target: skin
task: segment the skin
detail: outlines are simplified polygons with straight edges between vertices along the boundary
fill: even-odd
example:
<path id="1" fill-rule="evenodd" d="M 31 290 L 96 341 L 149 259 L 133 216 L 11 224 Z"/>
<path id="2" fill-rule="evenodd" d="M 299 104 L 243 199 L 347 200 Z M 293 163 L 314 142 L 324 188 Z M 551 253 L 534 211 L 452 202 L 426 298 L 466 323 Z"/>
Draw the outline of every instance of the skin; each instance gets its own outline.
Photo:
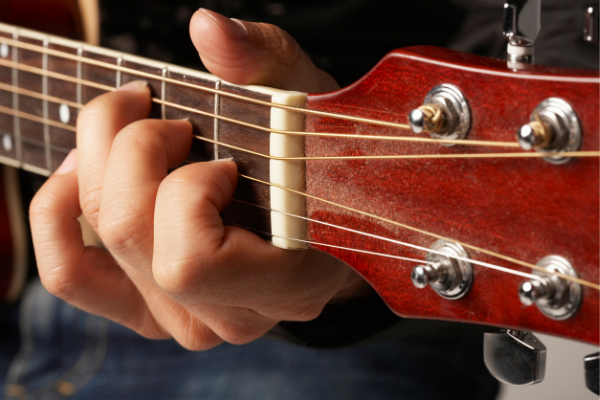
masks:
<path id="1" fill-rule="evenodd" d="M 318 251 L 288 251 L 276 248 L 253 234 L 237 227 L 224 226 L 219 214 L 229 202 L 237 183 L 237 170 L 234 161 L 219 161 L 186 165 L 168 174 L 168 170 L 181 165 L 190 150 L 192 129 L 188 121 L 147 120 L 150 110 L 150 94 L 144 82 L 137 81 L 93 100 L 80 113 L 77 125 L 77 147 L 35 196 L 29 211 L 37 262 L 42 282 L 49 292 L 86 311 L 101 315 L 126 326 L 146 337 L 155 339 L 174 338 L 184 347 L 193 350 L 209 349 L 224 341 L 241 345 L 259 338 L 281 320 L 304 321 L 316 318 L 327 303 L 365 294 L 371 289 L 357 274 L 341 261 Z M 329 75 L 316 67 L 287 33 L 272 25 L 235 21 L 207 10 L 198 10 L 189 24 L 191 37 L 205 66 L 218 77 L 237 84 L 257 84 L 307 92 L 323 92 L 338 89 L 337 84 Z M 108 251 L 95 247 L 84 247 L 78 218 L 82 213 L 101 238 Z"/>

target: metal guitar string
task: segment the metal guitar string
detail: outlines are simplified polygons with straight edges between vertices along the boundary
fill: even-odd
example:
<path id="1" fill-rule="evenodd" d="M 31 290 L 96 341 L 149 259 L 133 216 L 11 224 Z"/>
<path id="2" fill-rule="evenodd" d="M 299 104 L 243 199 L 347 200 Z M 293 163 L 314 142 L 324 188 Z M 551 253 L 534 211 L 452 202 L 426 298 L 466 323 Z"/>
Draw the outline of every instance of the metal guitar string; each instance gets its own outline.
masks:
<path id="1" fill-rule="evenodd" d="M 337 203 L 315 196 L 283 186 L 274 183 L 268 182 L 242 174 L 238 174 L 240 177 L 297 194 L 309 198 L 344 209 L 351 212 L 362 215 L 388 223 L 398 226 L 402 228 L 426 235 L 439 239 L 457 243 L 467 248 L 513 263 L 548 274 L 547 270 L 539 266 L 504 255 L 456 240 L 414 227 L 386 218 Z M 600 285 L 578 278 L 569 276 L 559 273 L 551 273 L 563 279 L 572 281 L 595 289 L 600 291 Z"/>
<path id="2" fill-rule="evenodd" d="M 327 160 L 357 160 L 380 159 L 455 159 L 478 158 L 536 158 L 552 156 L 579 157 L 600 157 L 600 151 L 585 151 L 563 152 L 550 153 L 526 152 L 500 153 L 479 153 L 457 154 L 435 154 L 413 155 L 394 155 L 372 156 L 334 156 L 312 157 L 283 157 L 273 156 L 255 151 L 206 138 L 198 135 L 192 135 L 196 139 L 220 146 L 247 153 L 271 160 L 302 160 L 306 161 Z"/>
<path id="3" fill-rule="evenodd" d="M 243 228 L 247 230 L 262 234 L 268 236 L 296 241 L 304 243 L 339 249 L 349 251 L 384 257 L 389 258 L 418 263 L 423 263 L 423 260 L 410 258 L 405 257 L 370 251 L 350 248 L 334 245 L 322 243 L 277 235 L 263 231 L 240 224 L 227 220 L 223 220 L 225 223 Z"/>
<path id="4" fill-rule="evenodd" d="M 170 78 L 152 74 L 100 61 L 85 57 L 74 55 L 64 52 L 47 48 L 6 38 L 0 38 L 0 43 L 5 43 L 11 46 L 49 55 L 93 65 L 134 75 L 196 89 L 215 94 L 265 106 L 278 108 L 299 113 L 311 114 L 326 117 L 376 125 L 406 130 L 410 130 L 409 125 L 368 118 L 358 117 L 347 115 L 314 110 L 279 104 L 261 100 L 253 99 L 246 96 L 234 94 L 217 89 L 215 89 L 180 81 Z"/>
<path id="5" fill-rule="evenodd" d="M 536 275 L 530 274 L 475 260 L 455 255 L 445 253 L 431 249 L 401 241 L 337 225 L 285 212 L 276 210 L 256 204 L 250 203 L 235 199 L 232 199 L 232 201 L 252 206 L 273 212 L 292 217 L 350 232 L 384 241 L 402 246 L 459 260 L 482 266 L 488 268 L 530 279 L 541 280 L 542 278 Z M 332 245 L 275 235 L 264 232 L 260 232 L 271 236 L 294 240 L 310 244 L 320 245 L 337 248 L 345 250 L 372 254 L 385 257 L 398 258 L 402 260 L 412 261 L 421 263 L 425 263 L 426 261 L 390 255 L 384 253 L 370 252 L 369 251 L 342 247 Z"/>
<path id="6" fill-rule="evenodd" d="M 501 153 L 479 153 L 457 154 L 433 154 L 411 155 L 394 155 L 372 156 L 333 156 L 311 157 L 278 157 L 265 154 L 196 135 L 193 135 L 194 138 L 224 147 L 273 160 L 303 160 L 307 161 L 328 160 L 358 160 L 381 159 L 456 159 L 487 158 L 536 158 L 552 156 L 577 157 L 600 157 L 600 151 L 586 151 L 564 152 L 551 153 L 525 152 Z M 25 119 L 71 131 L 76 132 L 75 127 L 31 114 L 11 109 L 0 105 L 0 113 L 16 116 Z M 4 90 L 1 86 L 0 90 Z"/>
<path id="7" fill-rule="evenodd" d="M 152 102 L 228 122 L 271 133 L 277 133 L 291 135 L 346 138 L 368 140 L 377 140 L 400 141 L 445 144 L 456 144 L 470 146 L 488 146 L 514 148 L 520 148 L 517 143 L 509 142 L 470 140 L 441 139 L 401 136 L 377 135 L 362 135 L 331 133 L 307 132 L 298 132 L 272 129 L 216 114 L 181 105 L 156 98 L 152 98 Z M 0 66 L 4 66 L 18 69 L 23 71 L 83 85 L 106 91 L 108 92 L 117 90 L 117 88 L 110 86 L 97 83 L 46 70 L 39 68 L 0 59 Z M 50 98 L 42 94 L 39 94 L 34 97 L 49 101 L 58 102 L 56 97 Z M 4 90 L 10 91 L 18 93 L 15 89 L 20 89 L 9 85 L 5 85 Z M 78 105 L 79 108 L 84 105 Z"/>
<path id="8" fill-rule="evenodd" d="M 27 48 L 44 53 L 96 65 L 110 69 L 123 71 L 136 75 L 180 85 L 191 87 L 208 92 L 222 94 L 223 96 L 230 97 L 249 102 L 296 112 L 308 113 L 322 116 L 378 125 L 406 129 L 406 125 L 393 123 L 365 118 L 346 116 L 342 114 L 337 114 L 299 108 L 267 102 L 225 92 L 215 89 L 206 88 L 198 85 L 194 85 L 164 77 L 162 77 L 89 59 L 84 57 L 76 56 L 37 46 L 10 40 L 5 41 L 17 47 Z M 5 65 L 13 68 L 17 67 L 26 68 L 32 70 L 39 74 L 59 79 L 66 78 L 77 83 L 82 83 L 82 80 L 44 70 L 15 63 L 0 60 L 0 65 Z M 535 269 L 540 267 L 491 252 L 468 245 L 464 244 L 463 245 L 488 254 Z M 96 87 L 103 90 L 112 91 L 116 90 L 115 88 L 87 81 L 88 86 Z M 575 153 L 581 153 L 587 156 L 597 156 L 600 152 L 572 152 Z M 318 199 L 344 208 L 348 208 L 347 207 L 322 199 Z M 394 156 L 379 156 L 375 158 L 394 158 Z M 400 157 L 425 158 L 421 156 L 400 156 Z M 446 158 L 439 155 L 430 155 L 436 158 Z M 388 219 L 389 222 L 399 225 L 404 225 Z M 567 155 L 572 153 L 553 153 L 552 155 L 562 154 Z M 304 158 L 278 158 L 281 159 L 306 159 Z M 442 237 L 431 233 L 423 232 L 436 237 Z M 352 211 L 367 214 L 358 210 L 349 209 Z M 506 154 L 514 154 L 510 157 L 515 157 L 517 153 L 503 153 Z M 461 159 L 469 155 L 459 155 Z M 370 216 L 381 219 L 383 218 L 374 215 Z M 257 179 L 245 176 L 243 177 L 256 180 Z M 331 159 L 329 158 L 312 158 L 315 159 Z M 476 155 L 480 157 L 485 157 L 485 155 Z M 434 141 L 441 143 L 440 139 Z M 416 227 L 411 229 L 419 231 Z M 257 180 L 266 184 L 270 183 Z M 337 159 L 348 159 L 347 157 Z M 268 132 L 273 132 L 270 128 Z M 311 195 L 304 194 L 306 197 Z M 594 285 L 589 283 L 587 286 Z"/>

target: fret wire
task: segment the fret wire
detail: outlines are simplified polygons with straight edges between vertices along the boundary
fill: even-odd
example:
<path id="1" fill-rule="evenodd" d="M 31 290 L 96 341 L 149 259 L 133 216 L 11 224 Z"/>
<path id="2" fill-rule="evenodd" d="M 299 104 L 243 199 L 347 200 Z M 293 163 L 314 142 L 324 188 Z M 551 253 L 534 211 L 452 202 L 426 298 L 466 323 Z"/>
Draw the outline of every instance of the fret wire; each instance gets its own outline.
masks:
<path id="1" fill-rule="evenodd" d="M 116 72 L 116 86 L 114 87 L 118 88 L 121 87 L 122 83 L 122 74 L 120 69 L 117 69 Z M 117 60 L 117 66 L 121 67 L 122 65 L 123 59 L 124 58 L 120 57 Z"/>
<path id="2" fill-rule="evenodd" d="M 154 98 L 151 98 L 153 102 L 166 105 L 172 107 L 213 118 L 217 118 L 224 121 L 271 133 L 307 136 L 345 138 L 363 140 L 381 140 L 398 141 L 417 142 L 441 144 L 451 144 L 498 147 L 519 148 L 518 143 L 508 142 L 440 139 L 412 137 L 344 134 L 312 132 L 298 132 L 272 129 L 211 113 Z M 85 85 L 107 91 L 114 91 L 115 88 L 89 81 L 73 78 L 69 76 L 48 71 L 48 76 L 54 78 Z M 21 65 L 15 66 L 27 72 L 43 74 L 44 72 L 38 68 Z M 0 59 L 0 65 L 13 66 L 11 62 L 5 62 Z"/>
<path id="3" fill-rule="evenodd" d="M 46 164 L 46 169 L 50 171 L 52 170 L 51 150 L 49 145 L 50 143 L 50 132 L 48 123 L 49 117 L 48 101 L 47 100 L 49 91 L 48 90 L 48 76 L 43 74 L 42 79 L 42 90 L 44 98 L 43 101 L 43 115 L 44 121 L 43 125 L 44 141 L 44 145 Z M 49 62 L 47 53 L 44 53 L 42 60 L 42 68 L 44 71 L 48 71 L 48 64 Z M 45 38 L 43 42 L 44 48 L 47 48 L 49 44 L 49 38 Z"/>
<path id="4" fill-rule="evenodd" d="M 48 53 L 55 56 L 75 60 L 79 59 L 83 62 L 103 67 L 108 69 L 119 70 L 134 75 L 151 79 L 163 80 L 169 83 L 192 88 L 228 97 L 269 107 L 273 107 L 295 112 L 351 121 L 405 130 L 411 130 L 409 125 L 396 122 L 391 122 L 369 118 L 340 114 L 285 105 L 270 102 L 251 98 L 246 96 L 240 95 L 180 81 L 174 79 L 162 77 L 148 73 L 118 66 L 84 57 L 76 56 L 66 53 L 54 50 L 48 49 Z M 41 47 L 24 43 L 12 41 L 8 39 L 0 38 L 0 42 L 3 42 L 16 46 L 35 51 L 42 52 L 46 51 Z"/>
<path id="5" fill-rule="evenodd" d="M 166 85 L 166 81 L 162 81 L 161 84 L 161 100 L 166 101 L 166 92 L 167 88 Z M 161 118 L 166 121 L 166 106 L 165 104 L 161 104 Z M 162 76 L 167 78 L 168 74 L 168 67 L 166 67 L 162 69 Z"/>
<path id="6" fill-rule="evenodd" d="M 13 114 L 13 124 L 15 143 L 15 149 L 16 157 L 19 162 L 23 162 L 22 151 L 20 120 L 18 115 Z M 19 87 L 18 81 L 19 83 L 18 69 L 13 66 L 12 69 L 12 86 Z M 14 46 L 13 46 L 12 50 L 13 50 L 12 54 L 13 64 L 19 64 L 19 48 Z M 13 109 L 19 112 L 19 94 L 13 92 Z M 13 33 L 13 38 L 15 41 L 19 38 L 18 30 Z M 0 60 L 2 62 L 5 60 Z"/>
<path id="7" fill-rule="evenodd" d="M 219 118 L 213 118 L 214 130 L 214 140 L 218 142 L 220 138 L 220 122 Z M 215 97 L 214 114 L 216 115 L 220 115 L 220 95 L 217 93 L 215 93 Z M 219 159 L 219 146 L 215 142 L 214 147 L 214 158 L 215 160 Z M 215 83 L 215 88 L 219 90 L 221 89 L 221 80 L 217 80 Z"/>
<path id="8" fill-rule="evenodd" d="M 74 132 L 76 132 L 76 128 L 72 126 L 64 124 L 50 120 L 31 114 L 23 112 L 17 110 L 2 106 L 0 106 L 0 112 L 6 114 L 25 119 L 44 124 L 45 123 L 52 126 Z"/>
<path id="9" fill-rule="evenodd" d="M 260 183 L 275 187 L 284 190 L 334 206 L 349 211 L 353 213 L 362 215 L 388 223 L 422 234 L 435 238 L 441 239 L 459 244 L 464 247 L 476 251 L 516 264 L 542 272 L 550 273 L 542 267 L 488 250 L 453 239 L 417 228 L 386 218 L 337 203 L 315 196 L 283 186 L 238 173 L 240 177 Z M 579 283 L 600 291 L 600 285 L 578 278 L 551 271 L 552 274 L 564 279 Z M 469 261 L 468 258 L 463 260 Z M 453 257 L 459 259 L 458 257 Z"/>
<path id="10" fill-rule="evenodd" d="M 82 85 L 81 83 L 83 79 L 83 68 L 81 60 L 78 60 L 77 63 L 77 91 L 76 96 L 77 104 L 78 102 L 81 108 L 82 106 L 83 100 Z M 83 48 L 79 47 L 77 51 L 78 56 L 81 57 L 83 53 Z"/>

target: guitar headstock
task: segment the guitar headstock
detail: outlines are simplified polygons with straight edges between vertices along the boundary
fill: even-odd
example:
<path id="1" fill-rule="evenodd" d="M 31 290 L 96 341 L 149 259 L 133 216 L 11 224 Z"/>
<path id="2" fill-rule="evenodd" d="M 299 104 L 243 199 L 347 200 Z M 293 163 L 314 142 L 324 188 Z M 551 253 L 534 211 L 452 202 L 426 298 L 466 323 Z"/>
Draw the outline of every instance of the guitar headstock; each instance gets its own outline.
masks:
<path id="1" fill-rule="evenodd" d="M 465 321 L 512 329 L 538 331 L 597 344 L 599 339 L 599 157 L 599 71 L 567 69 L 532 65 L 516 72 L 506 62 L 432 47 L 415 47 L 392 52 L 359 82 L 335 93 L 308 96 L 307 108 L 403 124 L 419 125 L 419 118 L 409 118 L 410 113 L 431 102 L 431 92 L 442 85 L 456 89 L 462 98 L 463 109 L 469 112 L 467 123 L 461 111 L 455 116 L 459 121 L 446 127 L 465 127 L 462 136 L 449 129 L 427 133 L 308 115 L 306 131 L 382 135 L 414 138 L 464 140 L 454 145 L 416 141 L 346 140 L 339 138 L 306 138 L 306 156 L 370 156 L 374 158 L 307 162 L 307 192 L 317 198 L 326 199 L 346 208 L 308 199 L 308 218 L 350 229 L 344 230 L 310 221 L 309 226 L 310 241 L 379 253 L 375 255 L 340 249 L 320 248 L 346 261 L 371 283 L 393 310 L 401 316 Z M 556 131 L 564 121 L 549 121 L 548 106 L 559 115 L 563 104 L 571 110 L 580 134 L 577 140 L 571 138 L 571 124 L 566 127 L 566 137 L 558 138 Z M 527 125 L 532 136 L 536 120 L 556 136 L 543 143 L 526 135 Z M 453 289 L 444 291 L 450 280 L 443 276 L 462 274 L 463 280 L 457 279 Z M 443 99 L 437 103 L 447 115 L 453 100 Z M 419 264 L 388 256 L 423 260 Z M 386 159 L 389 155 L 412 156 L 408 158 Z M 420 125 L 433 131 L 431 120 Z M 538 148 L 526 152 L 527 143 Z M 555 154 L 567 152 L 561 161 Z M 556 294 L 542 293 L 548 287 Z M 551 288 L 545 280 L 556 281 Z M 470 275 L 461 263 L 472 269 Z"/>

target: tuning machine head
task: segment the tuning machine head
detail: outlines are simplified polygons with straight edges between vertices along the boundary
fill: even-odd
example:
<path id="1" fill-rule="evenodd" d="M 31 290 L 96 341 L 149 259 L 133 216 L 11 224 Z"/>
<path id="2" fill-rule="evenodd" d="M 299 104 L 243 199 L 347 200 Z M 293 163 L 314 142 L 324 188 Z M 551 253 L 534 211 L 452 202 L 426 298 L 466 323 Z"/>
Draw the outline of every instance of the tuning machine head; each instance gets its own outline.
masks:
<path id="1" fill-rule="evenodd" d="M 498 380 L 509 385 L 521 386 L 530 385 L 541 382 L 545 377 L 546 347 L 537 337 L 530 332 L 526 332 L 510 330 L 500 330 L 484 333 L 484 362 L 490 373 Z"/>
<path id="2" fill-rule="evenodd" d="M 427 264 L 417 266 L 412 270 L 411 279 L 414 286 L 419 289 L 423 289 L 428 285 L 441 296 L 447 299 L 454 300 L 461 298 L 468 293 L 473 281 L 473 270 L 471 264 L 466 261 L 457 259 L 454 257 L 469 258 L 463 247 L 456 243 L 449 242 L 444 240 L 439 240 L 431 246 L 432 252 L 429 252 L 426 257 Z"/>
<path id="3" fill-rule="evenodd" d="M 551 255 L 540 260 L 537 265 L 548 271 L 548 274 L 538 270 L 532 271 L 537 278 L 522 283 L 519 288 L 519 297 L 522 303 L 527 306 L 535 304 L 541 312 L 550 318 L 557 320 L 562 320 L 567 319 L 574 315 L 579 309 L 582 299 L 582 288 L 580 284 L 557 276 L 551 273 L 559 273 L 566 276 L 577 277 L 575 270 L 567 260 L 559 256 Z"/>
<path id="4" fill-rule="evenodd" d="M 562 164 L 568 162 L 572 157 L 558 156 L 552 156 L 551 153 L 569 152 L 576 151 L 581 148 L 582 140 L 582 131 L 578 116 L 570 105 L 560 98 L 548 98 L 540 103 L 533 111 L 530 116 L 530 122 L 520 127 L 516 134 L 516 138 L 522 149 L 527 150 L 534 149 L 539 152 L 548 153 L 548 157 L 544 157 L 545 160 L 554 164 Z"/>
<path id="5" fill-rule="evenodd" d="M 409 121 L 411 129 L 416 133 L 427 132 L 434 138 L 439 139 L 464 139 L 468 134 L 471 124 L 471 114 L 469 106 L 464 96 L 457 86 L 449 84 L 443 84 L 433 88 L 426 96 L 423 105 L 411 111 L 409 115 Z"/>

